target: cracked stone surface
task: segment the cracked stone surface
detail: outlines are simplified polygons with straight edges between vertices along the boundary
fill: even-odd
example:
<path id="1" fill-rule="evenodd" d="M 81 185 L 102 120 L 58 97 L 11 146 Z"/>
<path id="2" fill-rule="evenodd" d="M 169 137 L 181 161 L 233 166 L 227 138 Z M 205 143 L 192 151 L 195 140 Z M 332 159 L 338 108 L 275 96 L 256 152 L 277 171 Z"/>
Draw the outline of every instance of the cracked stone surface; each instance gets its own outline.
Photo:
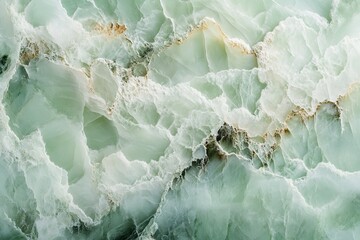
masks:
<path id="1" fill-rule="evenodd" d="M 360 239 L 360 60 L 360 2 L 353 0 L 170 0 L 140 0 L 128 1 L 92 0 L 0 0 L 0 186 L 0 239 L 165 239 Z"/>

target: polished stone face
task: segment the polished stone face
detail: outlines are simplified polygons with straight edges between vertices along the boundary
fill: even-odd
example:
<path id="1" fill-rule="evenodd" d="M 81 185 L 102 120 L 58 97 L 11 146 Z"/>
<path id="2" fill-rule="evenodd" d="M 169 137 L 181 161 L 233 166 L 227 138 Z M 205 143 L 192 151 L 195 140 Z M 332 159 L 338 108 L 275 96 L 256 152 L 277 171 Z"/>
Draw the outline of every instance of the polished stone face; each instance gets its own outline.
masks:
<path id="1" fill-rule="evenodd" d="M 118 0 L 0 0 L 0 239 L 170 239 L 360 239 L 360 0 Z"/>

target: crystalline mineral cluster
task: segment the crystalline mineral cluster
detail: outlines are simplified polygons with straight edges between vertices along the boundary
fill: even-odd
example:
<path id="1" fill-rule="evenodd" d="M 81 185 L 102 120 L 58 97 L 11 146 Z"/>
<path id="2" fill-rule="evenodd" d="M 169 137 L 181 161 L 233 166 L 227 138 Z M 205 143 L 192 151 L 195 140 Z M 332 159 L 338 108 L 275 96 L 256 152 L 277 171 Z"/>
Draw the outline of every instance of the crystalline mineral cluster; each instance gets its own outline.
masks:
<path id="1" fill-rule="evenodd" d="M 0 1 L 0 239 L 88 240 L 109 239 L 307 239 L 360 239 L 360 0 L 5 0 Z"/>

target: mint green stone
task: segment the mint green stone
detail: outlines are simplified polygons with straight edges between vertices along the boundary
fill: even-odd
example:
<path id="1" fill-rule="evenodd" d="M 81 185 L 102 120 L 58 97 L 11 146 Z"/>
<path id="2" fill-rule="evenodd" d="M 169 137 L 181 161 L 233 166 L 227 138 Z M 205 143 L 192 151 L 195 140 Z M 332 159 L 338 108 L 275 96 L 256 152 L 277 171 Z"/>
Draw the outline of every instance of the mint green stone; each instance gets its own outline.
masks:
<path id="1" fill-rule="evenodd" d="M 122 1 L 106 0 L 1 0 L 0 14 L 0 239 L 147 239 L 212 239 L 216 240 L 239 239 L 360 239 L 360 159 L 360 90 L 359 86 L 360 52 L 360 1 L 312 0 L 223 0 L 144 0 Z"/>

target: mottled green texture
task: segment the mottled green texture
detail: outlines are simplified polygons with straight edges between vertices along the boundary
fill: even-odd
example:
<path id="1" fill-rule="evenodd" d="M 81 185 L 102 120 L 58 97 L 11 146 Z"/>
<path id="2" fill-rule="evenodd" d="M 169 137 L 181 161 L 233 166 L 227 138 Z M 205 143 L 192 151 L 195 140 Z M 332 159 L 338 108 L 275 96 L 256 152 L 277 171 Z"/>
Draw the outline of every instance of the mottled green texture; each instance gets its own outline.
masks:
<path id="1" fill-rule="evenodd" d="M 360 239 L 360 162 L 359 158 L 360 140 L 360 46 L 360 3 L 356 1 L 320 0 L 223 0 L 120 0 L 0 0 L 0 175 L 0 239 L 216 239 Z"/>

